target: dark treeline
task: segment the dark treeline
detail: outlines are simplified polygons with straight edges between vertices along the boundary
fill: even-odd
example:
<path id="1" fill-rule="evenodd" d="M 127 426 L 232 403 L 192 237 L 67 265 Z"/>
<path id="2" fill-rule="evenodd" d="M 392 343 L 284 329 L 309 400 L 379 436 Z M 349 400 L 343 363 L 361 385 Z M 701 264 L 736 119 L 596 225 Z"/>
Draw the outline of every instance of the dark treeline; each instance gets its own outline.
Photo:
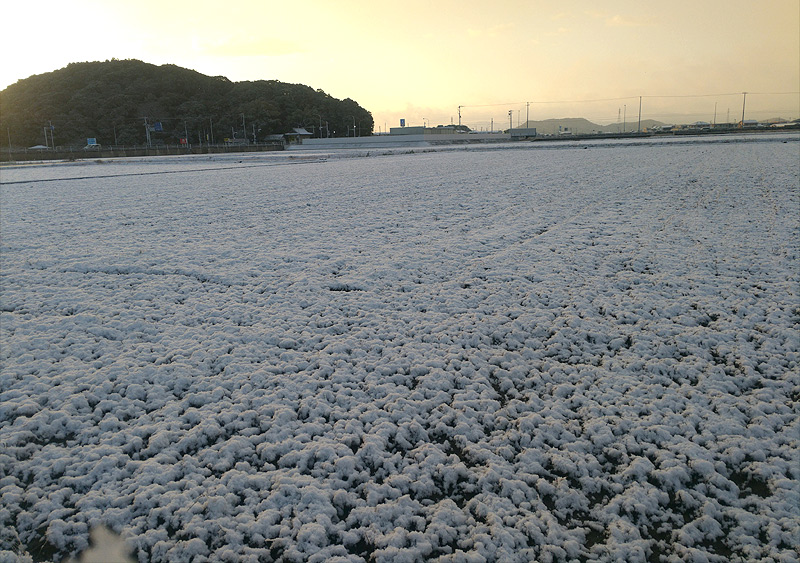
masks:
<path id="1" fill-rule="evenodd" d="M 135 60 L 112 60 L 103 62 L 73 63 L 62 69 L 21 80 L 0 92 L 0 145 L 18 147 L 46 144 L 54 146 L 85 145 L 88 138 L 95 138 L 100 145 L 143 145 L 146 141 L 145 118 L 149 126 L 152 144 L 175 144 L 186 137 L 189 143 L 221 143 L 231 138 L 262 142 L 270 136 L 286 133 L 297 127 L 303 127 L 316 136 L 336 136 L 371 135 L 373 128 L 373 119 L 370 113 L 351 99 L 340 100 L 308 86 L 275 81 L 233 82 L 222 76 L 212 77 L 173 65 L 158 66 Z"/>

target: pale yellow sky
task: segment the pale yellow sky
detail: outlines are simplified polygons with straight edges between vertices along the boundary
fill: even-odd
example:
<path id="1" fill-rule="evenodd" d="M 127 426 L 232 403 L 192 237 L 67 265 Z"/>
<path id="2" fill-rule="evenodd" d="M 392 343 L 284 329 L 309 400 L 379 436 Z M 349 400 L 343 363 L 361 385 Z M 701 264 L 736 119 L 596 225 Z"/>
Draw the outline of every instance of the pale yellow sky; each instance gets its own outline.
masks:
<path id="1" fill-rule="evenodd" d="M 198 0 L 39 0 L 2 7 L 4 44 L 14 48 L 0 66 L 0 89 L 22 78 L 62 68 L 70 62 L 133 58 L 156 64 L 170 63 L 237 81 L 267 79 L 306 84 L 340 98 L 350 97 L 374 114 L 376 130 L 396 126 L 402 117 L 410 124 L 458 122 L 458 106 L 462 106 L 462 122 L 476 129 L 507 125 L 509 109 L 515 124 L 529 112 L 530 118 L 585 117 L 599 123 L 613 123 L 623 113 L 629 122 L 637 117 L 639 96 L 643 96 L 642 117 L 669 122 L 712 121 L 716 105 L 717 121 L 741 118 L 743 91 L 747 91 L 747 118 L 799 117 L 800 102 L 800 0 L 611 0 L 602 2 L 575 0 L 391 0 L 240 0 L 229 2 Z"/>

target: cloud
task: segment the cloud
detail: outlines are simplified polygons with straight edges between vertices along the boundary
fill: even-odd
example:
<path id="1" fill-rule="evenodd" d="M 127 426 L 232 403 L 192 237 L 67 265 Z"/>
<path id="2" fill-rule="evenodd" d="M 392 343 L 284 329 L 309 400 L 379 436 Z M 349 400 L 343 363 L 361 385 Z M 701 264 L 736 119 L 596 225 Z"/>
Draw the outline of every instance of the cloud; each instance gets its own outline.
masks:
<path id="1" fill-rule="evenodd" d="M 639 27 L 649 25 L 648 23 L 643 21 L 639 21 L 618 15 L 619 14 L 609 17 L 607 17 L 605 21 L 605 25 L 609 27 Z"/>
<path id="2" fill-rule="evenodd" d="M 639 27 L 652 25 L 652 18 L 634 18 L 627 16 L 623 16 L 619 14 L 609 14 L 611 13 L 595 10 L 589 10 L 584 12 L 585 15 L 596 20 L 603 20 L 606 27 Z"/>
<path id="3" fill-rule="evenodd" d="M 569 27 L 560 26 L 554 30 L 548 31 L 543 36 L 550 37 L 555 37 L 568 35 L 572 33 L 573 29 Z"/>
<path id="4" fill-rule="evenodd" d="M 515 26 L 512 22 L 505 24 L 499 24 L 489 27 L 476 29 L 472 28 L 467 29 L 467 32 L 470 37 L 477 38 L 481 37 L 486 38 L 492 38 L 509 34 Z"/>

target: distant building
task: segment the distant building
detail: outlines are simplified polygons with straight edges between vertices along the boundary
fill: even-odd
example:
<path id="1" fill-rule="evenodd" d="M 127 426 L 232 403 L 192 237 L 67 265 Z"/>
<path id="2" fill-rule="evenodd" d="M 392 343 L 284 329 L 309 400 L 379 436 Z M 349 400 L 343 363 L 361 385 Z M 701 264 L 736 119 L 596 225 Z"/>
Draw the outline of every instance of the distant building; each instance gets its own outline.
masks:
<path id="1" fill-rule="evenodd" d="M 427 128 L 423 126 L 412 126 L 408 127 L 390 127 L 390 135 L 421 135 L 425 133 Z"/>
<path id="2" fill-rule="evenodd" d="M 286 140 L 289 144 L 302 144 L 303 139 L 307 139 L 313 137 L 313 134 L 309 132 L 304 128 L 294 128 L 291 132 L 285 133 L 284 136 Z"/>
<path id="3" fill-rule="evenodd" d="M 469 133 L 470 129 L 466 126 L 462 125 L 439 125 L 435 127 L 414 126 L 400 127 L 394 127 L 390 128 L 390 135 L 438 135 L 462 133 Z"/>
<path id="4" fill-rule="evenodd" d="M 433 133 L 443 134 L 456 133 L 468 133 L 472 130 L 465 125 L 458 125 L 453 124 L 449 125 L 439 125 L 429 130 Z"/>
<path id="5" fill-rule="evenodd" d="M 510 131 L 510 135 L 512 140 L 516 140 L 536 137 L 536 128 L 511 128 Z"/>

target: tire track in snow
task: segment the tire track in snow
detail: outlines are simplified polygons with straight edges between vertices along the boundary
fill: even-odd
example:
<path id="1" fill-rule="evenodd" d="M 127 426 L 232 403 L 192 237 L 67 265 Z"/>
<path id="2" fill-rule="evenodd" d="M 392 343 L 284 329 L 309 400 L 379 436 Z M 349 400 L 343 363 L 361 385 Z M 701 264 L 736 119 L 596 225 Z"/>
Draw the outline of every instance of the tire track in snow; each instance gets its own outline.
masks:
<path id="1" fill-rule="evenodd" d="M 102 179 L 126 177 L 147 176 L 155 175 L 160 176 L 170 174 L 183 174 L 201 172 L 212 172 L 228 170 L 238 170 L 250 168 L 258 168 L 290 165 L 311 164 L 325 162 L 326 158 L 305 160 L 289 161 L 274 163 L 247 164 L 240 166 L 231 166 L 208 168 L 185 169 L 177 170 L 163 170 L 152 172 L 142 172 L 86 176 L 59 178 L 49 178 L 9 181 L 0 181 L 0 185 L 4 186 L 9 185 L 54 182 L 59 182 L 83 180 Z"/>

